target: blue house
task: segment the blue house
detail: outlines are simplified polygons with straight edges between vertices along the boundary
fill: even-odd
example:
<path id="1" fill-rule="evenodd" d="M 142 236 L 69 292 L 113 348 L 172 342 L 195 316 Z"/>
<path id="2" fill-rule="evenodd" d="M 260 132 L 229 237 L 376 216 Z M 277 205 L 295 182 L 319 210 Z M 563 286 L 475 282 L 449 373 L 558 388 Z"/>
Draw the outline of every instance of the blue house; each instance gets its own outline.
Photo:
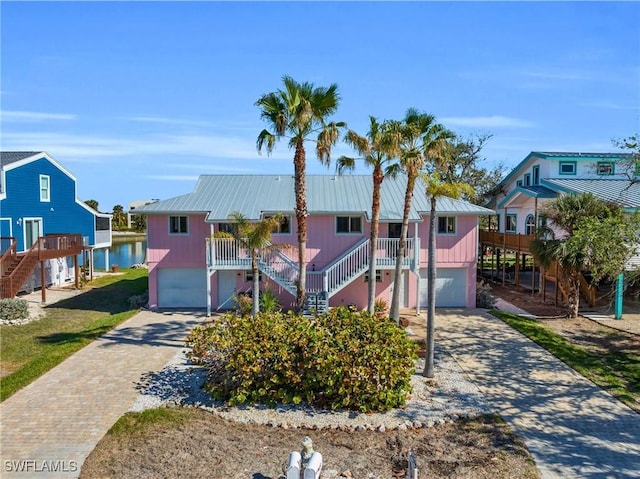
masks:
<path id="1" fill-rule="evenodd" d="M 45 285 L 62 285 L 77 278 L 78 254 L 86 255 L 91 265 L 94 249 L 111 247 L 111 215 L 98 213 L 77 198 L 76 179 L 71 173 L 45 152 L 0 152 L 0 266 L 2 274 L 2 297 L 11 297 L 21 290 L 28 290 Z"/>

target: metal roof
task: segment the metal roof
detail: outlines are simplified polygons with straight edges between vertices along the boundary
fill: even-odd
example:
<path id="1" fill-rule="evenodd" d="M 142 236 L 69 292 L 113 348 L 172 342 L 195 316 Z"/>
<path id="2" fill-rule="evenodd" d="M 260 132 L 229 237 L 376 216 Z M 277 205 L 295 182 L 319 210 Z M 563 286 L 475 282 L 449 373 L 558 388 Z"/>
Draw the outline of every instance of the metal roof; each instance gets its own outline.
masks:
<path id="1" fill-rule="evenodd" d="M 634 182 L 627 179 L 609 179 L 599 178 L 597 179 L 543 179 L 542 182 L 557 191 L 576 193 L 590 193 L 604 200 L 618 204 L 623 208 L 633 210 L 640 209 L 640 183 Z"/>
<path id="2" fill-rule="evenodd" d="M 34 151 L 29 152 L 25 151 L 4 151 L 0 153 L 0 166 L 4 167 L 5 166 L 12 163 L 37 155 L 44 152 Z"/>
<path id="3" fill-rule="evenodd" d="M 294 178 L 290 175 L 201 175 L 192 193 L 146 205 L 136 209 L 136 213 L 157 214 L 190 213 L 206 213 L 208 221 L 226 221 L 232 212 L 239 212 L 249 219 L 260 219 L 264 213 L 274 213 L 279 212 L 293 214 L 295 209 Z M 370 175 L 306 175 L 307 211 L 311 214 L 364 214 L 370 216 L 372 193 L 372 179 Z M 406 177 L 388 178 L 382 183 L 380 221 L 397 221 L 402 218 Z M 462 215 L 478 215 L 495 214 L 493 211 L 464 201 L 442 197 L 437 200 L 437 210 L 439 214 Z M 430 211 L 430 203 L 423 183 L 419 180 L 416 185 L 410 216 L 410 221 L 420 221 L 422 215 Z"/>

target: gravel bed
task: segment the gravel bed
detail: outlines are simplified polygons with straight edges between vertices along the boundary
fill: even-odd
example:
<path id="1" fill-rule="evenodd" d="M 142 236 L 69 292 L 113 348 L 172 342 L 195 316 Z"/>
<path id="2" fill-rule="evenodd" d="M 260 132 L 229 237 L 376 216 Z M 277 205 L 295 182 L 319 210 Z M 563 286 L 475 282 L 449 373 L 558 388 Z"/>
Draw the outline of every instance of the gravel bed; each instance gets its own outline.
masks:
<path id="1" fill-rule="evenodd" d="M 478 388 L 465 377 L 464 373 L 453 358 L 436 345 L 435 356 L 435 380 L 427 380 L 421 375 L 425 360 L 416 360 L 416 371 L 411 381 L 414 392 L 404 407 L 381 413 L 361 413 L 353 411 L 331 411 L 314 408 L 308 405 L 282 405 L 272 408 L 262 405 L 229 407 L 225 403 L 213 400 L 201 387 L 205 379 L 205 370 L 190 364 L 186 356 L 187 348 L 178 352 L 161 372 L 148 374 L 138 385 L 140 394 L 129 411 L 139 412 L 150 408 L 180 406 L 203 408 L 222 418 L 243 423 L 264 424 L 276 427 L 292 428 L 360 430 L 388 430 L 427 427 L 494 412 Z"/>

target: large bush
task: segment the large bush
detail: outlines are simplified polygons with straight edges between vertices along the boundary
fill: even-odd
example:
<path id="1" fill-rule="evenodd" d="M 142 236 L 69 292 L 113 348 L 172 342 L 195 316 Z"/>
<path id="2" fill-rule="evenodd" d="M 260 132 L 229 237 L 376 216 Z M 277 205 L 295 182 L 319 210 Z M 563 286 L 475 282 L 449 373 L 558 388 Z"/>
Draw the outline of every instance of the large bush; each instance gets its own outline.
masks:
<path id="1" fill-rule="evenodd" d="M 188 341 L 193 361 L 208 366 L 209 374 L 206 387 L 215 398 L 226 400 L 231 404 L 254 403 L 299 403 L 303 401 L 334 409 L 343 408 L 364 411 L 386 410 L 403 405 L 411 391 L 410 380 L 413 373 L 416 345 L 409 340 L 401 328 L 388 319 L 380 320 L 365 312 L 354 312 L 341 307 L 313 319 L 291 314 L 261 313 L 254 318 L 229 314 L 209 326 L 195 328 Z"/>

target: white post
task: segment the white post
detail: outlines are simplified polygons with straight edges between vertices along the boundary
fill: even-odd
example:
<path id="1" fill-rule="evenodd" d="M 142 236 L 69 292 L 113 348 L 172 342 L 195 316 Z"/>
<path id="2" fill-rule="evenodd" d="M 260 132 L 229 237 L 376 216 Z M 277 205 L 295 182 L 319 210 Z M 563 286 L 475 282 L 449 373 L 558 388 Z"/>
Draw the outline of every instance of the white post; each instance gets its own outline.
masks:
<path id="1" fill-rule="evenodd" d="M 415 223 L 414 244 L 414 263 L 415 267 L 414 270 L 416 274 L 417 278 L 417 286 L 416 309 L 416 315 L 420 315 L 420 288 L 421 284 L 420 267 L 420 239 L 418 233 L 418 223 Z"/>
<path id="2" fill-rule="evenodd" d="M 105 270 L 108 271 L 109 271 L 110 268 L 109 263 L 109 248 L 106 248 L 104 258 L 105 256 Z"/>
<path id="3" fill-rule="evenodd" d="M 319 479 L 321 472 L 323 463 L 322 456 L 319 452 L 313 452 L 306 467 L 304 471 L 304 479 Z"/>
<path id="4" fill-rule="evenodd" d="M 301 479 L 301 463 L 302 461 L 300 452 L 294 451 L 290 453 L 286 479 Z"/>

